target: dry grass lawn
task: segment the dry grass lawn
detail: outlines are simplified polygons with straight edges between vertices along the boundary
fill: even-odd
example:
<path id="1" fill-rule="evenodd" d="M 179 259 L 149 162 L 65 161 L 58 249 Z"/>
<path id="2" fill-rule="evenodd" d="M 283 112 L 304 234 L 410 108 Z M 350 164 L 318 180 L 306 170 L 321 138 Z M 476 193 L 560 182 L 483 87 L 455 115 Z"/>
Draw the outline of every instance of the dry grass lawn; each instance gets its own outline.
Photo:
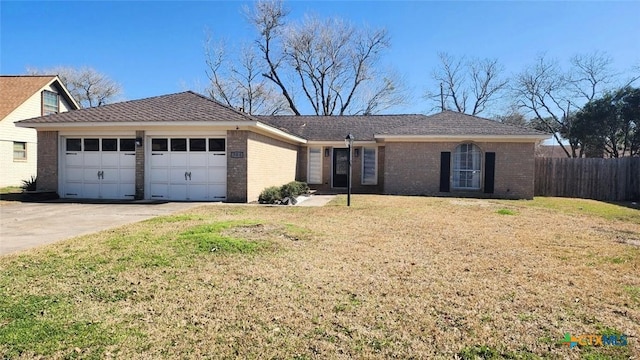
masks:
<path id="1" fill-rule="evenodd" d="M 640 211 L 592 201 L 560 199 L 508 201 L 416 197 L 354 196 L 352 208 L 346 208 L 344 196 L 323 208 L 208 205 L 183 214 L 159 218 L 62 242 L 48 247 L 0 258 L 0 357 L 9 358 L 267 358 L 305 359 L 318 358 L 559 358 L 636 358 L 640 357 Z M 565 334 L 627 335 L 628 346 L 580 347 L 571 349 L 561 343 Z"/>

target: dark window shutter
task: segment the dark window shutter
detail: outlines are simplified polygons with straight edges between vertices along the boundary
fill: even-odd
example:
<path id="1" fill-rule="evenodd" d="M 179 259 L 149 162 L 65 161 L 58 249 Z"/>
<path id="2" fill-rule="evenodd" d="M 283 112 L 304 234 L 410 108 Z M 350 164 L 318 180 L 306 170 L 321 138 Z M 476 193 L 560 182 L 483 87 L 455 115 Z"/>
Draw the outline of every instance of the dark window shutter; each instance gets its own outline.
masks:
<path id="1" fill-rule="evenodd" d="M 494 193 L 495 168 L 495 152 L 485 152 L 485 163 L 484 186 L 484 193 Z"/>
<path id="2" fill-rule="evenodd" d="M 451 152 L 441 152 L 440 176 L 440 192 L 450 192 L 450 166 Z"/>

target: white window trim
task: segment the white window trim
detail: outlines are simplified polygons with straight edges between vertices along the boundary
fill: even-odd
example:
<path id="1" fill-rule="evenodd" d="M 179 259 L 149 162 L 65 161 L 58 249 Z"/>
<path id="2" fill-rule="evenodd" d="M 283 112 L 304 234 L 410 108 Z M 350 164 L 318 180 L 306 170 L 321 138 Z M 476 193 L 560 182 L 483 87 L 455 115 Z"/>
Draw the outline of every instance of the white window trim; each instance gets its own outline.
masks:
<path id="1" fill-rule="evenodd" d="M 473 143 L 469 143 L 465 142 L 457 145 L 452 153 L 451 162 L 451 188 L 455 190 L 475 191 L 479 191 L 482 189 L 483 173 L 484 169 L 483 156 L 483 152 L 479 146 Z M 462 170 L 465 171 L 477 171 L 479 175 L 478 187 L 464 187 L 456 186 L 455 179 L 456 168 L 455 165 L 455 160 L 457 153 L 458 148 L 462 145 L 471 145 L 477 150 L 478 154 L 479 170 Z"/>
<path id="2" fill-rule="evenodd" d="M 13 144 L 13 161 L 16 162 L 24 162 L 28 160 L 28 146 L 27 142 L 14 141 Z M 16 144 L 21 144 L 25 145 L 23 150 L 18 150 L 18 152 L 23 152 L 25 156 L 21 157 L 16 157 L 16 150 L 15 148 Z"/>
<path id="3" fill-rule="evenodd" d="M 378 183 L 378 147 L 371 147 L 363 146 L 361 152 L 361 184 L 364 185 L 377 185 Z M 374 151 L 374 181 L 372 182 L 365 182 L 365 177 L 364 179 L 365 171 L 364 167 L 365 165 L 365 160 L 364 162 L 365 154 L 365 149 L 373 149 Z"/>
<path id="4" fill-rule="evenodd" d="M 319 146 L 312 146 L 312 147 L 308 147 L 307 152 L 307 183 L 311 185 L 320 185 L 324 182 L 322 182 L 323 178 L 323 167 L 324 149 L 322 146 L 318 147 Z M 309 174 L 311 173 L 311 148 L 315 149 L 319 149 L 320 159 L 319 167 L 320 174 L 320 178 L 319 182 L 311 182 L 309 178 Z"/>
<path id="5" fill-rule="evenodd" d="M 60 113 L 60 98 L 59 94 L 53 91 L 47 90 L 43 90 L 42 95 L 42 115 L 55 114 Z M 47 94 L 51 94 L 55 96 L 56 100 L 56 107 L 54 112 L 47 112 L 47 106 L 45 102 L 45 98 Z"/>

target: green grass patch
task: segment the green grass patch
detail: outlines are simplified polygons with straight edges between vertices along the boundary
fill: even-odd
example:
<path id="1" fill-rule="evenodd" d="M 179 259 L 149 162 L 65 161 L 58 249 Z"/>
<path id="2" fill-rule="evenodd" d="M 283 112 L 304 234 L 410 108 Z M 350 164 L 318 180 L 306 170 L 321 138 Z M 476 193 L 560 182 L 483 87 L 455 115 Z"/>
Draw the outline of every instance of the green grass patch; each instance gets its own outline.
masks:
<path id="1" fill-rule="evenodd" d="M 495 212 L 502 215 L 514 215 L 518 214 L 513 210 L 509 209 L 500 209 Z"/>
<path id="2" fill-rule="evenodd" d="M 631 223 L 640 224 L 640 209 L 594 200 L 571 198 L 547 197 L 536 197 L 532 200 L 528 200 L 518 201 L 518 203 L 531 207 L 546 208 L 570 215 L 581 214 L 595 216 L 611 220 L 618 220 Z"/>
<path id="3" fill-rule="evenodd" d="M 5 194 L 18 193 L 22 192 L 22 188 L 18 186 L 9 186 L 7 187 L 1 187 L 0 190 L 0 194 Z"/>
<path id="4" fill-rule="evenodd" d="M 192 214 L 176 214 L 178 215 L 161 216 L 149 219 L 144 221 L 144 222 L 152 224 L 157 224 L 170 223 L 190 221 L 200 221 L 205 219 L 202 215 Z"/>
<path id="5" fill-rule="evenodd" d="M 258 240 L 250 240 L 222 235 L 221 232 L 233 227 L 258 225 L 260 223 L 255 223 L 243 221 L 229 221 L 195 226 L 186 231 L 182 232 L 178 237 L 178 242 L 185 247 L 195 246 L 195 248 L 202 252 L 209 252 L 221 254 L 231 254 L 235 253 L 248 254 L 255 253 L 266 248 L 269 242 Z"/>
<path id="6" fill-rule="evenodd" d="M 0 348 L 0 358 L 12 358 L 27 355 L 50 355 L 56 353 L 62 353 L 65 358 L 81 355 L 82 358 L 102 358 L 106 346 L 117 343 L 120 339 L 98 323 L 87 321 L 77 317 L 77 313 L 71 299 L 66 296 L 49 296 L 27 295 L 15 297 L 0 292 Z"/>
<path id="7" fill-rule="evenodd" d="M 631 297 L 635 302 L 640 302 L 640 286 L 625 286 L 624 289 Z"/>

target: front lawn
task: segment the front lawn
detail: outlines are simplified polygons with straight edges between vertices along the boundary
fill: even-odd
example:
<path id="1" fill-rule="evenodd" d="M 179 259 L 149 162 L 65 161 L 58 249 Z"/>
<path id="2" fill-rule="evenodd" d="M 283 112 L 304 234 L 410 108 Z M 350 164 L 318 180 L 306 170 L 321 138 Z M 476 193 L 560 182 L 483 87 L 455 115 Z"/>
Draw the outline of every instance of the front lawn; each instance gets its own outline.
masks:
<path id="1" fill-rule="evenodd" d="M 559 358 L 625 359 L 640 356 L 640 211 L 609 204 L 585 207 L 581 199 L 537 199 L 533 201 L 512 201 L 355 195 L 349 209 L 343 196 L 322 208 L 219 205 L 204 206 L 185 213 L 150 220 L 61 242 L 49 247 L 0 258 L 0 358 L 233 358 L 457 358 Z M 579 346 L 572 348 L 562 343 L 567 332 L 574 337 L 585 335 L 627 336 L 627 346 Z"/>

